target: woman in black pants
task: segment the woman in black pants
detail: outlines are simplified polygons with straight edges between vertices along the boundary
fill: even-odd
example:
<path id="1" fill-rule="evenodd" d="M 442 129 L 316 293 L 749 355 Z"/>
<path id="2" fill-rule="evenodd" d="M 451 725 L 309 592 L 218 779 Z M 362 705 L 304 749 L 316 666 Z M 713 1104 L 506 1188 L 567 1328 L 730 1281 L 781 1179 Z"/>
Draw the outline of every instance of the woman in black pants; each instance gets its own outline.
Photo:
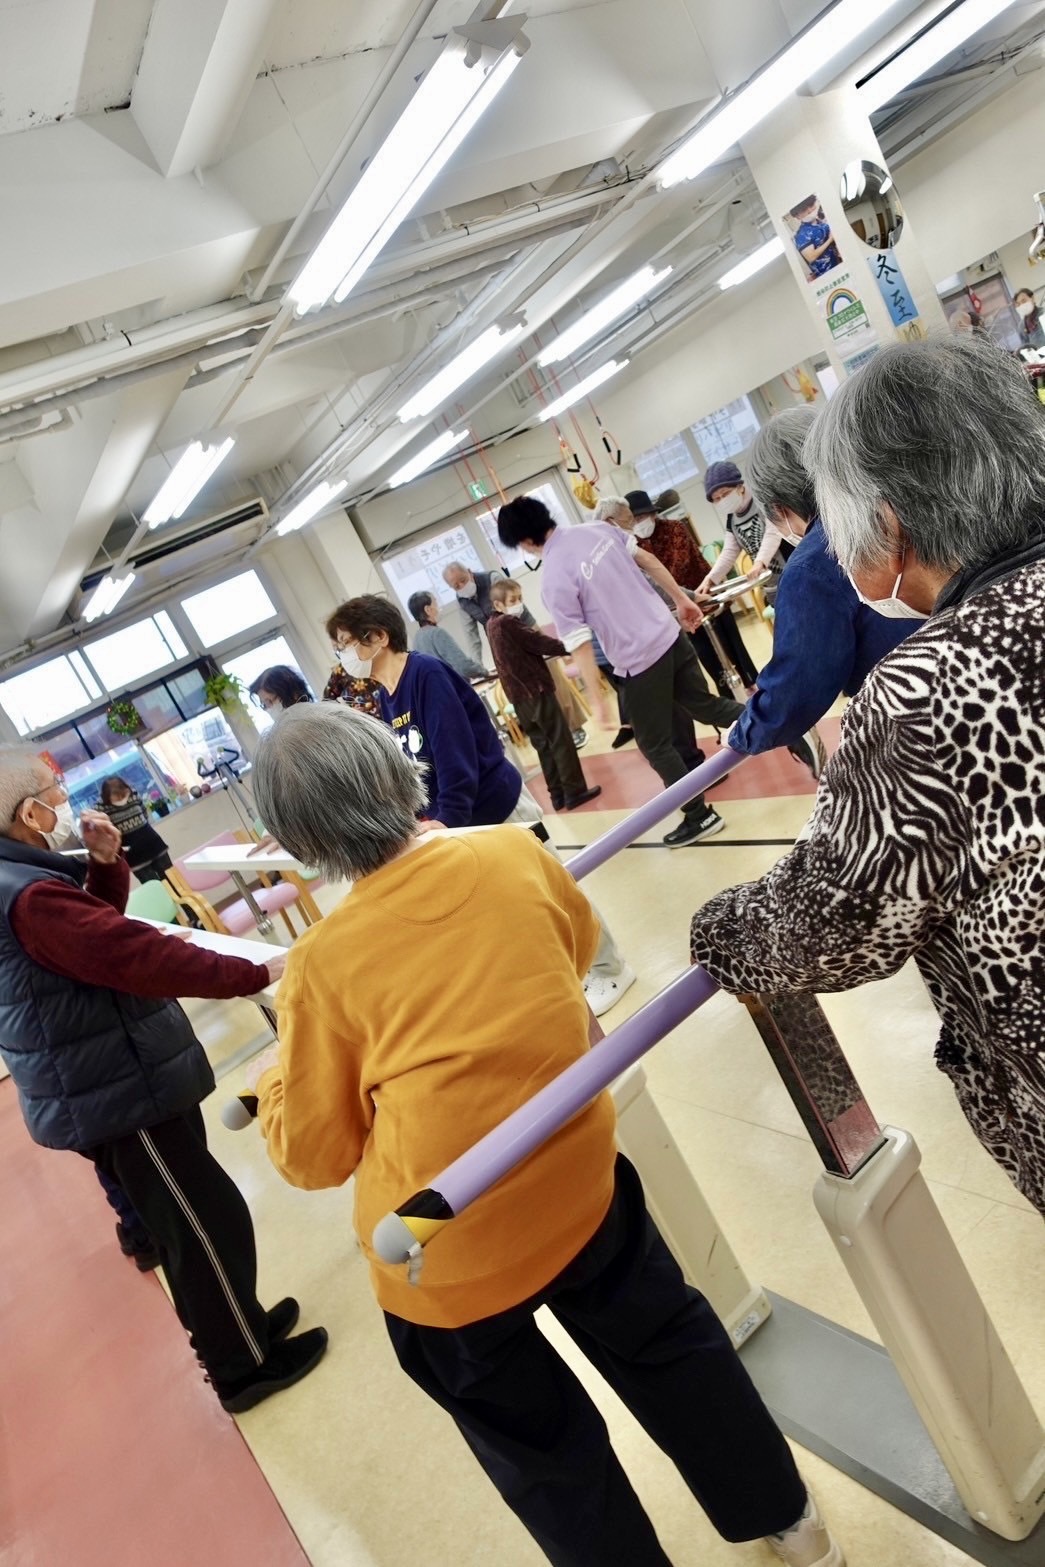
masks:
<path id="1" fill-rule="evenodd" d="M 148 809 L 141 797 L 123 777 L 117 775 L 105 779 L 102 785 L 99 806 L 121 833 L 124 853 L 132 872 L 139 881 L 163 880 L 172 863 L 166 843 L 148 820 Z"/>

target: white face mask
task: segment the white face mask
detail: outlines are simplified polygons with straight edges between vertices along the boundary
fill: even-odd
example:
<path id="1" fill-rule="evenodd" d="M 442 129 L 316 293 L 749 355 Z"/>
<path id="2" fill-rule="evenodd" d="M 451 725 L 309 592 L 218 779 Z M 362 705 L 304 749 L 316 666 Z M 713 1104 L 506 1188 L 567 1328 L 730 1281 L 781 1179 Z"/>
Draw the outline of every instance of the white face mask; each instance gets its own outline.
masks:
<path id="1" fill-rule="evenodd" d="M 271 703 L 266 710 L 270 718 L 274 719 L 281 714 L 284 709 L 283 703 L 277 700 Z"/>
<path id="2" fill-rule="evenodd" d="M 644 517 L 635 521 L 632 531 L 635 537 L 642 539 L 650 538 L 655 528 L 655 517 Z"/>
<path id="3" fill-rule="evenodd" d="M 724 523 L 736 511 L 740 496 L 736 490 L 732 490 L 728 495 L 713 503 L 714 508 Z"/>
<path id="4" fill-rule="evenodd" d="M 1017 304 L 1016 309 L 1018 313 L 1022 318 L 1026 318 L 1034 312 L 1036 307 L 1033 301 L 1024 301 Z"/>
<path id="5" fill-rule="evenodd" d="M 886 618 L 897 619 L 926 620 L 929 616 L 903 602 L 898 596 L 903 576 L 902 568 L 895 582 L 890 596 L 880 600 L 871 600 L 866 598 L 850 574 L 849 579 L 861 602 Z"/>
<path id="6" fill-rule="evenodd" d="M 67 800 L 56 806 L 50 806 L 33 796 L 31 802 L 52 811 L 56 818 L 54 827 L 49 831 L 40 830 L 51 852 L 58 852 L 72 841 L 79 845 L 80 840 L 76 827 L 76 822 L 71 805 Z"/>
<path id="7" fill-rule="evenodd" d="M 476 582 L 472 579 L 456 590 L 456 596 L 467 599 L 474 599 L 477 595 L 478 590 Z"/>
<path id="8" fill-rule="evenodd" d="M 500 607 L 503 613 L 514 618 L 523 615 L 526 605 L 522 602 L 511 604 L 504 604 Z"/>
<path id="9" fill-rule="evenodd" d="M 370 662 L 360 659 L 352 648 L 346 648 L 339 651 L 339 663 L 346 674 L 355 679 L 372 679 Z"/>

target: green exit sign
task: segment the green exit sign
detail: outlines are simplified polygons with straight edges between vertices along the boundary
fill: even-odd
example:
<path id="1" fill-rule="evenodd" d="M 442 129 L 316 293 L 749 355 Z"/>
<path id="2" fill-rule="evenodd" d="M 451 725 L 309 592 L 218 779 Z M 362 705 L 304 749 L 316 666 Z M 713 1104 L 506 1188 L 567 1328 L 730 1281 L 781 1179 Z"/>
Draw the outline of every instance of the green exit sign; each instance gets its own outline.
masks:
<path id="1" fill-rule="evenodd" d="M 468 483 L 468 489 L 472 499 L 478 501 L 487 498 L 489 494 L 488 486 L 484 480 L 476 480 Z"/>

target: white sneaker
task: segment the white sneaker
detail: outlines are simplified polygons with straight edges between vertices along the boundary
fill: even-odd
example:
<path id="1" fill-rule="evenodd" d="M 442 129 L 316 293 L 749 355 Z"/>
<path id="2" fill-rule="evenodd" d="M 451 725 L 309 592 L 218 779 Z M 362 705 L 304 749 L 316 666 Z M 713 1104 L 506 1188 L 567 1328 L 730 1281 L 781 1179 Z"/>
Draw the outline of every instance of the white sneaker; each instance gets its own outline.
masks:
<path id="1" fill-rule="evenodd" d="M 843 1552 L 828 1530 L 812 1495 L 808 1493 L 806 1508 L 797 1524 L 782 1534 L 766 1537 L 766 1542 L 779 1558 L 791 1567 L 846 1567 Z"/>
<path id="2" fill-rule="evenodd" d="M 615 1006 L 636 981 L 636 973 L 625 964 L 619 974 L 613 978 L 589 973 L 584 982 L 584 991 L 590 1009 L 595 1017 L 600 1017 Z"/>

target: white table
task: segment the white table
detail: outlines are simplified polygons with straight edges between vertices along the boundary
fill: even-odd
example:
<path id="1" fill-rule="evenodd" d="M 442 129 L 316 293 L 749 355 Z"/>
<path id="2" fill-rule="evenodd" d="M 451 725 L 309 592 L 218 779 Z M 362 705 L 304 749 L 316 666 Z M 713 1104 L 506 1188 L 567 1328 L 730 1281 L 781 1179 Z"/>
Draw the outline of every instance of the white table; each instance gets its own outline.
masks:
<path id="1" fill-rule="evenodd" d="M 204 847 L 185 857 L 184 863 L 193 869 L 227 872 L 247 904 L 259 932 L 267 939 L 274 935 L 274 927 L 268 915 L 260 906 L 251 892 L 247 878 L 261 874 L 284 872 L 307 874 L 309 870 L 279 845 L 252 853 L 252 845 L 245 843 L 232 843 Z"/>

